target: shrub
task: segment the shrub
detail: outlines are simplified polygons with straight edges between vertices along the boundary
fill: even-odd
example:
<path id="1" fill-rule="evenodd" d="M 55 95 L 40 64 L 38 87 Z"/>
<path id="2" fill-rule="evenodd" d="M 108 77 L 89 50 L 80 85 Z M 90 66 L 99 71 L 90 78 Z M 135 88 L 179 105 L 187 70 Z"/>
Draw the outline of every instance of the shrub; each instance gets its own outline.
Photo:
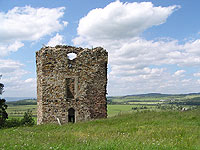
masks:
<path id="1" fill-rule="evenodd" d="M 5 125 L 4 123 L 4 127 L 9 128 L 14 127 L 18 127 L 22 125 L 21 120 L 16 118 L 11 118 L 13 119 L 6 120 Z"/>
<path id="2" fill-rule="evenodd" d="M 21 121 L 21 124 L 26 126 L 30 126 L 34 125 L 35 122 L 32 116 L 32 112 L 33 111 L 29 110 L 28 111 L 24 113 L 24 116 Z"/>

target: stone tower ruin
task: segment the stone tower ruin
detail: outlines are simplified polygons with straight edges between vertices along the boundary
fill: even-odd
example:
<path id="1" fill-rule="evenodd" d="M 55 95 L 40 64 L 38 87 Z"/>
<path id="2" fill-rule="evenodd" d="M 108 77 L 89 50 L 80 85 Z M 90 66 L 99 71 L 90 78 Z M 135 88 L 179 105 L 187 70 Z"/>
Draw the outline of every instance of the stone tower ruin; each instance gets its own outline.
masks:
<path id="1" fill-rule="evenodd" d="M 56 123 L 60 122 L 62 123 L 83 121 L 100 118 L 106 118 L 107 116 L 106 88 L 107 84 L 107 69 L 108 55 L 107 51 L 100 47 L 95 48 L 91 49 L 86 49 L 69 46 L 64 46 L 58 45 L 54 47 L 44 47 L 36 52 L 37 80 L 37 103 L 38 107 L 37 114 L 37 124 L 50 123 Z M 76 58 L 72 60 L 69 58 L 70 54 L 76 55 Z"/>

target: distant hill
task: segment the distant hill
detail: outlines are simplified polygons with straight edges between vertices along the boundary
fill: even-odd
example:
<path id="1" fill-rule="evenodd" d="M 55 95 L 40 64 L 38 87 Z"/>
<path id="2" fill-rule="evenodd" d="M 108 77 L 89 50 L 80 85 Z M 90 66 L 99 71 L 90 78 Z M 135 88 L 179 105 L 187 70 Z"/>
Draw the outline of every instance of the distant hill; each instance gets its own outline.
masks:
<path id="1" fill-rule="evenodd" d="M 25 99 L 24 100 L 14 101 L 10 101 L 6 103 L 9 105 L 36 105 L 37 104 L 37 100 L 35 99 Z"/>
<path id="2" fill-rule="evenodd" d="M 181 94 L 169 94 L 155 93 L 149 93 L 145 94 L 140 94 L 132 95 L 120 96 L 123 97 L 131 97 L 135 96 L 142 97 L 159 97 L 174 96 L 181 96 L 196 95 L 200 95 L 200 93 L 195 93 Z"/>
<path id="3" fill-rule="evenodd" d="M 196 93 L 180 94 L 171 94 L 153 93 L 148 93 L 146 94 L 140 94 L 121 96 L 108 96 L 107 98 L 108 104 L 128 103 L 129 102 L 137 102 L 141 101 L 152 102 L 163 100 L 179 100 L 177 101 L 183 100 L 184 102 L 190 100 L 194 101 L 195 99 L 195 103 L 197 100 L 199 104 L 200 98 L 200 93 Z M 36 98 L 30 97 L 5 97 L 7 104 L 14 105 L 36 105 L 37 103 L 37 102 Z"/>
<path id="4" fill-rule="evenodd" d="M 196 95 L 200 95 L 200 93 L 195 93 L 181 94 L 169 94 L 155 93 L 149 93 L 145 94 L 136 94 L 132 95 L 118 96 L 108 96 L 108 98 L 119 98 L 134 97 L 160 97 L 175 96 L 181 96 Z"/>
<path id="5" fill-rule="evenodd" d="M 108 96 L 107 99 L 109 104 L 116 104 L 120 103 L 122 104 L 130 102 L 136 102 L 143 101 L 150 102 L 154 102 L 162 100 L 181 100 L 185 101 L 187 100 L 191 100 L 195 98 L 195 101 L 199 101 L 200 97 L 200 93 L 196 93 L 180 94 L 169 94 L 153 93 L 149 93 L 145 94 L 130 95 L 122 96 Z"/>
<path id="6" fill-rule="evenodd" d="M 33 97 L 3 97 L 7 102 L 12 101 L 16 101 L 28 99 L 37 99 Z"/>
<path id="7" fill-rule="evenodd" d="M 148 94 L 144 94 L 132 95 L 128 95 L 123 97 L 130 97 L 134 96 L 143 97 L 164 97 L 174 95 L 172 94 L 168 94 L 154 93 L 146 93 Z"/>

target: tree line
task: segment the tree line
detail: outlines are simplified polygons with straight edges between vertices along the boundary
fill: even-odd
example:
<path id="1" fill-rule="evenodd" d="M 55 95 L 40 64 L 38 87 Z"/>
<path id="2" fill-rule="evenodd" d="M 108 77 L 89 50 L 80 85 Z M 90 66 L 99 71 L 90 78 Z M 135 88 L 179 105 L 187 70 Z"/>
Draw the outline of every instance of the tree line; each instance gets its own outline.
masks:
<path id="1" fill-rule="evenodd" d="M 6 110 L 8 106 L 6 104 L 6 100 L 1 98 L 0 99 L 0 127 L 4 126 L 6 119 L 8 119 L 8 115 L 6 111 Z M 4 87 L 4 84 L 0 83 L 0 95 L 2 95 Z M 0 77 L 1 79 L 1 75 Z"/>
<path id="2" fill-rule="evenodd" d="M 0 97 L 0 128 L 21 126 L 27 126 L 27 125 L 29 126 L 34 125 L 34 119 L 32 117 L 32 113 L 29 109 L 28 111 L 24 113 L 24 117 L 21 119 L 11 118 L 13 119 L 7 120 L 8 119 L 8 115 L 6 111 L 6 110 L 8 106 L 7 104 L 6 106 L 6 100 Z M 2 83 L 0 83 L 0 94 L 1 96 L 4 91 L 4 84 Z M 2 76 L 3 75 L 0 75 L 0 80 Z"/>

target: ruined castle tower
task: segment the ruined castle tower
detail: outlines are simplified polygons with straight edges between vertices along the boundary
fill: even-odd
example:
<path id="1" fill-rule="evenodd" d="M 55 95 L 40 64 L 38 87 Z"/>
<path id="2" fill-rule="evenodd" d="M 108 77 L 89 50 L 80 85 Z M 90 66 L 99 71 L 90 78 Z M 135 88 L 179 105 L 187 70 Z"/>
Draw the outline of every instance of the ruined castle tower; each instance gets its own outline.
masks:
<path id="1" fill-rule="evenodd" d="M 106 89 L 107 83 L 107 69 L 108 53 L 103 48 L 99 47 L 92 49 L 86 49 L 69 46 L 64 46 L 58 45 L 55 47 L 44 47 L 40 50 L 36 52 L 37 80 L 37 103 L 38 107 L 37 118 L 37 124 L 50 123 L 56 123 L 60 121 L 62 123 L 83 121 L 88 120 L 107 117 Z M 73 54 L 77 56 L 71 61 L 70 55 Z"/>

